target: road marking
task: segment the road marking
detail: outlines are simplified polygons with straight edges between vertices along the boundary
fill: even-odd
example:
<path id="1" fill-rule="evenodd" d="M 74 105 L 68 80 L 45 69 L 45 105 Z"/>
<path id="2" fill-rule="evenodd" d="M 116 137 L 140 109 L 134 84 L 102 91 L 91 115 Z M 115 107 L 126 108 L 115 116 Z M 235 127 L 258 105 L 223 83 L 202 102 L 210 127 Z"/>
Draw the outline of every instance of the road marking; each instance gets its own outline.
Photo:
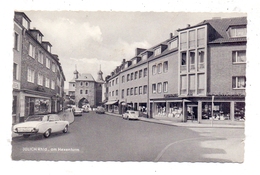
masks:
<path id="1" fill-rule="evenodd" d="M 175 144 L 187 141 L 195 140 L 200 139 L 204 139 L 208 137 L 199 137 L 197 138 L 193 138 L 181 140 L 173 142 L 167 145 L 158 155 L 154 160 L 155 162 L 159 161 L 159 160 L 168 148 Z"/>

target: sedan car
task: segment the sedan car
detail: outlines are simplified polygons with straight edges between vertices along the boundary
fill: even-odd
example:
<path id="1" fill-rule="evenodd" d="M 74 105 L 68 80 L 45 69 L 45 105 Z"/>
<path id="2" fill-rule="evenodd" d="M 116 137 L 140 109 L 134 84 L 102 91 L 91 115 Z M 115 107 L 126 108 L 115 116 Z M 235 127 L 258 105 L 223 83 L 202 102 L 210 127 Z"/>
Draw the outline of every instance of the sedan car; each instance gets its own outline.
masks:
<path id="1" fill-rule="evenodd" d="M 81 108 L 75 107 L 74 109 L 73 107 L 73 112 L 74 116 L 82 116 L 83 110 Z"/>
<path id="2" fill-rule="evenodd" d="M 103 107 L 99 106 L 98 106 L 95 111 L 97 112 L 95 113 L 101 114 L 105 114 L 105 109 Z"/>
<path id="3" fill-rule="evenodd" d="M 50 133 L 61 132 L 66 133 L 68 132 L 69 122 L 67 121 L 62 120 L 57 114 L 49 114 L 47 115 L 39 115 L 29 116 L 26 120 L 25 122 L 17 124 L 13 126 L 13 132 L 23 136 L 26 138 L 34 134 L 43 134 L 44 137 L 47 138 L 52 134 Z"/>
<path id="4" fill-rule="evenodd" d="M 139 115 L 139 112 L 137 111 L 132 110 L 128 110 L 122 115 L 123 119 L 128 119 L 126 120 L 133 119 L 138 119 Z"/>

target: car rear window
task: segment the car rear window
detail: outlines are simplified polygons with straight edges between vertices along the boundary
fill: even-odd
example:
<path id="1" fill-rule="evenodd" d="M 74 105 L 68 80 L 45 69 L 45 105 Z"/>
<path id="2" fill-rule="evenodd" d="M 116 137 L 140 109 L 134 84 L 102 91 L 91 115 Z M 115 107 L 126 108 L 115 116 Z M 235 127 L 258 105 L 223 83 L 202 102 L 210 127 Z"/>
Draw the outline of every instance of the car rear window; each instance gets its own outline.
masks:
<path id="1" fill-rule="evenodd" d="M 129 113 L 134 114 L 137 113 L 133 111 Z"/>

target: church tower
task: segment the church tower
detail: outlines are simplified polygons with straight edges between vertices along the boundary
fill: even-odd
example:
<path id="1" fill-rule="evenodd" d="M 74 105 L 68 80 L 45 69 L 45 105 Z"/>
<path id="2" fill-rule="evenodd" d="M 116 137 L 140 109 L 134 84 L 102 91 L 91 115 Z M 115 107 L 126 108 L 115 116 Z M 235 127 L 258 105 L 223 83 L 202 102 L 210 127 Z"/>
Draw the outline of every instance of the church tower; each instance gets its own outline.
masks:
<path id="1" fill-rule="evenodd" d="M 100 70 L 98 72 L 98 77 L 96 81 L 96 82 L 100 83 L 104 83 L 103 74 L 103 72 L 101 70 L 101 64 L 100 66 Z"/>

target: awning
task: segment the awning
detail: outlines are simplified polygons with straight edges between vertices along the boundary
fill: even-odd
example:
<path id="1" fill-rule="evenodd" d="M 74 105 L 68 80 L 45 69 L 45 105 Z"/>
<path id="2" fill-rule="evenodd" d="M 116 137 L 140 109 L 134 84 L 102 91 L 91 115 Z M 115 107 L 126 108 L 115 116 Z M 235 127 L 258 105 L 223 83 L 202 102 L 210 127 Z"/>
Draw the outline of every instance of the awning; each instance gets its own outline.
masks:
<path id="1" fill-rule="evenodd" d="M 118 102 L 118 100 L 112 100 L 114 101 L 109 101 L 104 104 L 106 105 L 110 105 L 114 104 Z"/>

